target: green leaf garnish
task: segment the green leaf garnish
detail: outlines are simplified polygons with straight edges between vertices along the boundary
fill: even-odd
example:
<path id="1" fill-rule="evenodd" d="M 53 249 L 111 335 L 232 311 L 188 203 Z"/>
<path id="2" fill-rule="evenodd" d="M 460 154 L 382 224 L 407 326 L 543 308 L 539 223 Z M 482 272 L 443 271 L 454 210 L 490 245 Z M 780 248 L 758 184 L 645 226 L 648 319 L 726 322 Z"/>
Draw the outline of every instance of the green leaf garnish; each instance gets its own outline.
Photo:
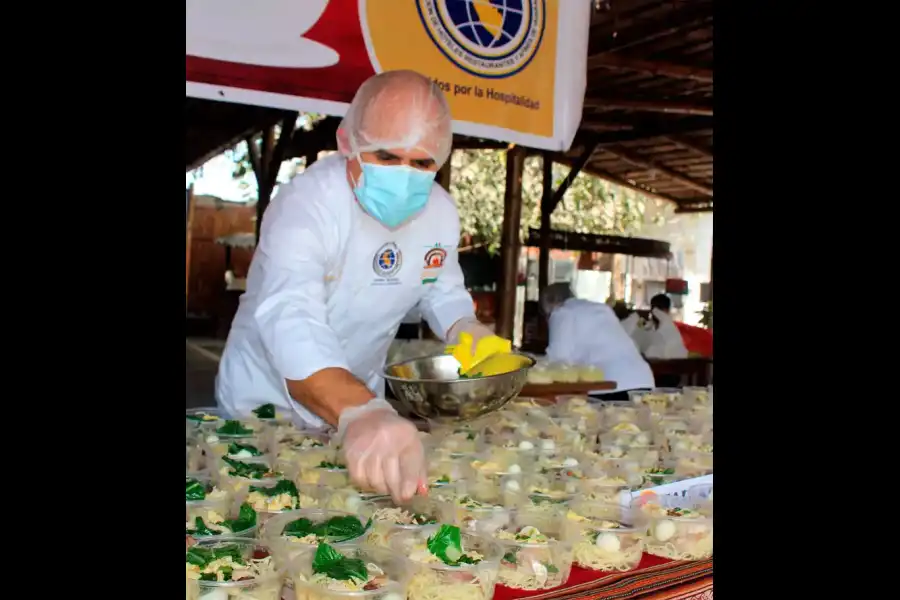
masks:
<path id="1" fill-rule="evenodd" d="M 542 563 L 546 569 L 549 574 L 554 574 L 559 573 L 559 569 L 554 565 L 549 563 L 544 562 L 546 563 Z"/>
<path id="2" fill-rule="evenodd" d="M 257 492 L 265 496 L 270 497 L 276 496 L 282 494 L 289 494 L 295 498 L 299 498 L 299 493 L 295 484 L 289 480 L 283 479 L 278 481 L 273 487 L 249 486 L 249 492 Z"/>
<path id="3" fill-rule="evenodd" d="M 246 427 L 237 420 L 226 420 L 225 424 L 218 428 L 216 432 L 221 435 L 230 435 L 235 436 L 246 435 L 250 435 L 255 432 L 251 429 Z"/>
<path id="4" fill-rule="evenodd" d="M 222 459 L 233 468 L 227 472 L 232 476 L 243 477 L 251 479 L 260 479 L 264 478 L 266 474 L 274 473 L 267 464 L 255 463 L 247 463 L 225 457 Z"/>
<path id="5" fill-rule="evenodd" d="M 198 480 L 191 478 L 186 478 L 186 501 L 204 500 L 206 496 L 205 486 Z"/>
<path id="6" fill-rule="evenodd" d="M 461 535 L 459 527 L 451 525 L 442 524 L 437 532 L 427 540 L 427 547 L 430 552 L 448 566 L 458 566 L 463 563 L 468 564 L 477 564 L 481 559 L 474 559 L 466 555 L 462 550 Z"/>
<path id="7" fill-rule="evenodd" d="M 241 564 L 245 564 L 242 556 L 241 549 L 238 545 L 231 544 L 215 548 L 206 548 L 194 546 L 187 550 L 186 555 L 186 561 L 199 567 L 204 568 L 210 563 L 218 559 L 230 556 L 234 562 Z"/>
<path id="8" fill-rule="evenodd" d="M 218 532 L 211 530 L 205 523 L 202 517 L 195 517 L 195 529 L 186 529 L 186 535 L 197 537 L 218 535 Z"/>
<path id="9" fill-rule="evenodd" d="M 347 469 L 346 465 L 331 462 L 327 461 L 322 461 L 318 466 L 318 468 L 334 470 L 345 470 Z"/>
<path id="10" fill-rule="evenodd" d="M 288 523 L 282 531 L 282 535 L 297 537 L 303 537 L 314 534 L 318 540 L 334 543 L 338 543 L 357 538 L 363 535 L 370 525 L 371 519 L 365 526 L 354 516 L 349 515 L 345 516 L 336 516 L 319 523 L 314 523 L 309 519 L 304 517 Z"/>
<path id="11" fill-rule="evenodd" d="M 517 555 L 516 551 L 510 551 L 503 555 L 502 560 L 508 563 L 515 564 L 517 563 Z"/>
<path id="12" fill-rule="evenodd" d="M 257 522 L 257 513 L 249 504 L 243 503 L 240 508 L 237 519 L 223 521 L 221 525 L 228 528 L 232 532 L 242 532 L 255 526 Z"/>
<path id="13" fill-rule="evenodd" d="M 258 418 L 263 419 L 275 419 L 275 407 L 273 403 L 268 403 L 260 406 L 256 409 L 252 411 Z"/>
<path id="14" fill-rule="evenodd" d="M 231 442 L 228 447 L 227 452 L 230 455 L 237 455 L 242 451 L 246 451 L 253 456 L 261 456 L 263 453 L 254 446 L 241 444 L 235 442 Z"/>
<path id="15" fill-rule="evenodd" d="M 363 583 L 368 580 L 368 573 L 365 561 L 357 558 L 348 558 L 326 543 L 320 543 L 317 548 L 312 564 L 313 572 L 319 574 L 323 574 L 330 578 L 340 580 L 355 580 Z"/>

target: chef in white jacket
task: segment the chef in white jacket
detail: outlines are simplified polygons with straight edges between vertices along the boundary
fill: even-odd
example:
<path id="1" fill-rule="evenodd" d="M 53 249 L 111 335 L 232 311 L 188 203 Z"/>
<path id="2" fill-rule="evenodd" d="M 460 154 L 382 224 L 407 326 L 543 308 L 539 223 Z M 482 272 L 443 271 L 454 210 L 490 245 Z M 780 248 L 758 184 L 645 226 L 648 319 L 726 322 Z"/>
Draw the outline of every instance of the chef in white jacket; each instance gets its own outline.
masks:
<path id="1" fill-rule="evenodd" d="M 622 326 L 613 309 L 608 304 L 576 299 L 568 283 L 554 283 L 542 290 L 540 297 L 541 308 L 549 318 L 549 343 L 546 353 L 548 360 L 555 362 L 595 366 L 603 370 L 606 379 L 617 383 L 616 390 L 601 392 L 604 399 L 627 399 L 627 391 L 654 388 L 654 378 L 651 368 L 641 355 L 635 343 Z"/>
<path id="2" fill-rule="evenodd" d="M 231 414 L 242 415 L 269 401 L 312 427 L 333 424 L 344 450 L 351 478 L 360 487 L 390 494 L 398 501 L 409 499 L 426 484 L 426 470 L 422 446 L 416 427 L 397 413 L 383 397 L 384 381 L 380 376 L 389 347 L 404 316 L 416 306 L 436 334 L 453 343 L 464 330 L 476 341 L 493 332 L 478 322 L 458 263 L 459 217 L 451 196 L 434 181 L 436 171 L 449 159 L 452 141 L 450 108 L 440 89 L 430 79 L 410 71 L 393 71 L 373 76 L 360 87 L 337 131 L 338 153 L 323 159 L 282 187 L 264 215 L 259 243 L 249 270 L 247 285 L 229 335 L 218 371 L 216 393 L 218 404 Z"/>

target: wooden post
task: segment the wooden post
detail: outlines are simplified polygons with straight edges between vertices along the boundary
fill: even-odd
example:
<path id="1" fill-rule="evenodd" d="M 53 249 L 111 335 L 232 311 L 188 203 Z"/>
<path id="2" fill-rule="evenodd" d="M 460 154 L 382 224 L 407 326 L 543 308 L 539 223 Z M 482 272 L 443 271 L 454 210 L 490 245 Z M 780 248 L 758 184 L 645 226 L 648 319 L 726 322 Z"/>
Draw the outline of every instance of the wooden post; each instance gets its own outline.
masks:
<path id="1" fill-rule="evenodd" d="M 543 163 L 542 168 L 543 190 L 541 200 L 541 215 L 539 261 L 539 276 L 538 283 L 539 291 L 543 291 L 549 284 L 549 266 L 551 246 L 550 240 L 551 236 L 551 216 L 554 208 L 551 203 L 554 195 L 552 170 L 553 160 L 548 152 L 543 152 L 542 157 Z"/>
<path id="2" fill-rule="evenodd" d="M 516 288 L 521 245 L 520 232 L 522 201 L 522 181 L 525 153 L 525 148 L 516 146 L 506 151 L 506 181 L 504 201 L 504 216 L 501 234 L 501 278 L 497 293 L 497 314 L 496 331 L 497 335 L 507 339 L 513 339 L 516 301 Z"/>
<path id="3" fill-rule="evenodd" d="M 187 301 L 189 289 L 190 273 L 191 246 L 192 242 L 192 228 L 195 209 L 194 194 L 194 187 L 192 183 L 187 192 L 186 225 L 186 275 L 185 306 L 187 311 Z"/>

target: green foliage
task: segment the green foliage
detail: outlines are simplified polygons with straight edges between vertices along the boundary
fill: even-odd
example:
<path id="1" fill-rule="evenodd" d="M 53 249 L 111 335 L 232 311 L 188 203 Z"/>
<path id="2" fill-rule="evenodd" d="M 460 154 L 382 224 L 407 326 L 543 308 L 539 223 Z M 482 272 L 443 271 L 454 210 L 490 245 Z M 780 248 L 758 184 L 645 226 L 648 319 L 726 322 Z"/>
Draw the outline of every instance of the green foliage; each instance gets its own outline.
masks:
<path id="1" fill-rule="evenodd" d="M 470 235 L 476 245 L 484 245 L 492 253 L 499 251 L 505 184 L 506 152 L 501 150 L 457 150 L 452 157 L 451 193 L 455 198 L 459 210 L 462 236 Z M 550 219 L 555 230 L 600 234 L 633 235 L 639 231 L 643 223 L 645 205 L 653 200 L 634 191 L 580 172 Z M 541 156 L 529 156 L 525 162 L 523 180 L 522 240 L 526 237 L 529 227 L 540 227 L 540 201 L 543 189 Z M 562 182 L 571 170 L 568 166 L 555 164 L 553 169 L 554 189 Z"/>

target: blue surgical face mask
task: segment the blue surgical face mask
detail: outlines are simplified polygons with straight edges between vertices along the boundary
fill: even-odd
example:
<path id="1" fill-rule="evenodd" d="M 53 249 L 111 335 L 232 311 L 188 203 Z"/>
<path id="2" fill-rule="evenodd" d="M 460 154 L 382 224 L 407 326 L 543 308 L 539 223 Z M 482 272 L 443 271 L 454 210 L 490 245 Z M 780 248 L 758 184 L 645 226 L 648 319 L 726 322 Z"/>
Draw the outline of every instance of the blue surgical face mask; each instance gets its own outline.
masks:
<path id="1" fill-rule="evenodd" d="M 428 200 L 436 173 L 417 169 L 404 165 L 383 165 L 359 161 L 363 174 L 354 189 L 354 193 L 364 210 L 387 227 L 395 228 L 424 208 Z"/>

